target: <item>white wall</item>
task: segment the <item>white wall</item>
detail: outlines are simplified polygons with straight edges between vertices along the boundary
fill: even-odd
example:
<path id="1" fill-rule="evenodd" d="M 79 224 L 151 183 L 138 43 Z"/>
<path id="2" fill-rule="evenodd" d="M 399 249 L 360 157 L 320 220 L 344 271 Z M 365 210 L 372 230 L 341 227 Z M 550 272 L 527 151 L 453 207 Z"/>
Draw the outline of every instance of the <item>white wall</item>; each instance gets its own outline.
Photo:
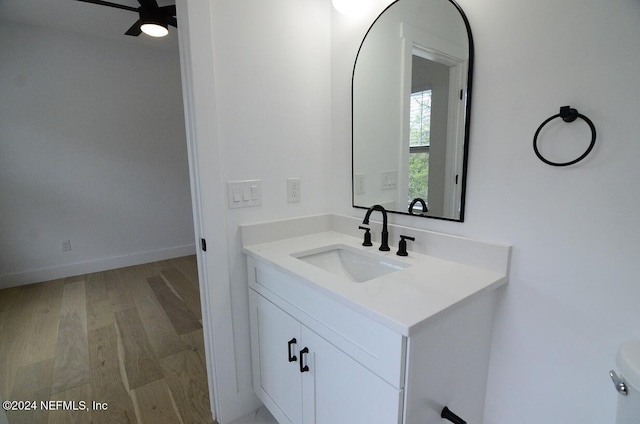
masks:
<path id="1" fill-rule="evenodd" d="M 326 180 L 330 162 L 329 117 L 330 63 L 329 48 L 329 5 L 321 0 L 279 0 L 263 2 L 243 1 L 213 3 L 213 28 L 216 86 L 219 126 L 218 132 L 224 158 L 222 166 L 223 181 L 262 179 L 262 207 L 228 210 L 227 233 L 230 256 L 231 300 L 234 328 L 248 328 L 248 301 L 246 262 L 240 248 L 239 224 L 293 216 L 307 215 L 327 211 L 327 187 Z M 249 332 L 239 331 L 234 333 L 239 389 L 251 389 Z M 287 203 L 286 181 L 288 177 L 299 177 L 301 181 L 301 203 Z"/>
<path id="2" fill-rule="evenodd" d="M 137 46 L 73 33 L 2 22 L 0 29 L 0 232 L 0 287 L 39 281 L 185 254 L 193 253 L 193 233 L 178 51 Z M 60 240 L 71 239 L 72 252 L 62 253 Z"/>
<path id="3" fill-rule="evenodd" d="M 207 252 L 201 255 L 201 267 L 207 275 L 205 314 L 210 315 L 204 329 L 213 342 L 207 346 L 210 363 L 216 365 L 210 382 L 216 395 L 216 418 L 224 424 L 246 413 L 259 403 L 253 393 L 250 358 L 248 296 L 246 262 L 241 250 L 239 224 L 329 212 L 331 158 L 330 123 L 331 67 L 330 46 L 330 2 L 325 0 L 213 1 L 205 2 L 182 0 L 178 11 L 184 10 L 180 23 L 188 16 L 188 50 L 181 44 L 191 86 L 187 110 L 194 127 L 188 126 L 197 156 L 193 162 L 198 166 L 198 194 L 202 203 L 201 231 L 207 242 Z M 262 206 L 249 208 L 227 209 L 226 181 L 262 179 Z M 287 203 L 286 181 L 288 177 L 299 177 L 301 181 L 301 202 Z"/>
<path id="4" fill-rule="evenodd" d="M 393 222 L 484 239 L 509 242 L 514 245 L 510 284 L 497 313 L 485 417 L 485 424 L 524 423 L 614 422 L 617 395 L 607 374 L 614 365 L 615 352 L 622 341 L 640 337 L 640 260 L 640 227 L 638 122 L 640 90 L 637 73 L 640 68 L 640 4 L 635 0 L 619 0 L 604 3 L 594 0 L 540 1 L 460 0 L 473 29 L 476 56 L 465 223 L 459 223 L 395 216 Z M 332 90 L 333 186 L 341 189 L 332 194 L 333 210 L 361 217 L 363 211 L 350 208 L 350 75 L 357 48 L 375 12 L 366 16 L 352 19 L 334 13 L 332 23 Z M 595 149 L 586 160 L 572 167 L 557 169 L 541 163 L 532 152 L 532 138 L 539 124 L 564 105 L 571 105 L 593 120 L 599 133 Z M 558 130 L 556 146 L 544 145 L 559 159 L 568 158 L 570 146 L 585 150 L 589 139 L 585 125 Z"/>

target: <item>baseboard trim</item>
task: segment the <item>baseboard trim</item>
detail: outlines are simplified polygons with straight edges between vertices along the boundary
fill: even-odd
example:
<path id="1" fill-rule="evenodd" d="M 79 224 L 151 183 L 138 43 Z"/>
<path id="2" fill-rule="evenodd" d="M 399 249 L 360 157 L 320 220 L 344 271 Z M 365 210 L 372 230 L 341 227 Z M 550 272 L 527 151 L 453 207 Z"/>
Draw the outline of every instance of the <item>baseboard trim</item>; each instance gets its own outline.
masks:
<path id="1" fill-rule="evenodd" d="M 0 289 L 52 280 L 107 270 L 158 261 L 184 256 L 193 255 L 196 251 L 195 245 L 191 244 L 163 249 L 134 253 L 127 255 L 105 258 L 31 270 L 15 273 L 0 275 Z"/>

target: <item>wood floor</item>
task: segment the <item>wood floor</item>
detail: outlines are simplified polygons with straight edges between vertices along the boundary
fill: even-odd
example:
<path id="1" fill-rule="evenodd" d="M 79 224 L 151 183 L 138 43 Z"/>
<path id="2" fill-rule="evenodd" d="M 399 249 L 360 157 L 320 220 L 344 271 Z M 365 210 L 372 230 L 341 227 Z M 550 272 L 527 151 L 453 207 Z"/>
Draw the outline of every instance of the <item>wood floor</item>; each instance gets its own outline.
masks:
<path id="1" fill-rule="evenodd" d="M 194 256 L 170 260 L 19 287 L 0 290 L 0 396 L 6 400 L 36 401 L 34 411 L 8 411 L 9 424 L 30 423 L 110 423 L 167 424 L 212 423 L 207 382 L 196 261 Z"/>

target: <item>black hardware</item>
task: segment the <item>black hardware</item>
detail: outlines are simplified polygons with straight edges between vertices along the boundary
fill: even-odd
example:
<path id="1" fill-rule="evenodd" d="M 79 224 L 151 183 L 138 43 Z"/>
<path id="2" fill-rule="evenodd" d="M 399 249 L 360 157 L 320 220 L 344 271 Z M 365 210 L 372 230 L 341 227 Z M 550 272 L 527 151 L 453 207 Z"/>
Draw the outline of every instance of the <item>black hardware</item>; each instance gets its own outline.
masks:
<path id="1" fill-rule="evenodd" d="M 306 365 L 304 365 L 304 355 L 308 353 L 309 351 L 310 350 L 306 347 L 299 352 L 300 356 L 300 364 L 299 362 L 300 368 L 300 372 L 302 373 L 307 372 L 309 371 L 309 367 Z"/>
<path id="2" fill-rule="evenodd" d="M 294 355 L 292 355 L 292 349 L 291 351 L 292 345 L 293 345 L 297 343 L 297 342 L 296 338 L 292 338 L 289 342 L 288 340 L 288 360 L 289 362 L 293 362 L 297 361 L 297 357 Z"/>
<path id="3" fill-rule="evenodd" d="M 205 251 L 205 253 L 207 249 L 206 244 L 206 240 L 203 238 L 201 238 L 201 247 L 202 251 Z"/>
<path id="4" fill-rule="evenodd" d="M 380 251 L 390 251 L 388 244 L 387 216 L 386 210 L 380 205 L 374 205 L 368 209 L 363 220 L 362 224 L 368 225 L 370 216 L 373 211 L 377 210 L 381 212 L 383 216 L 383 224 L 381 241 L 381 245 L 379 248 Z"/>
<path id="5" fill-rule="evenodd" d="M 418 198 L 413 199 L 409 206 L 408 210 L 409 214 L 414 215 L 413 211 L 414 207 L 417 203 L 420 203 L 422 210 L 422 214 L 424 214 L 428 212 L 428 208 L 426 203 L 423 199 L 418 197 Z M 456 177 L 456 184 L 457 182 L 457 175 Z"/>
<path id="6" fill-rule="evenodd" d="M 595 145 L 596 137 L 596 130 L 592 121 L 588 118 L 569 106 L 562 106 L 558 114 L 552 116 L 543 122 L 538 128 L 535 133 L 533 141 L 533 148 L 536 155 L 540 160 L 549 165 L 560 167 L 574 164 L 585 158 L 591 151 Z M 586 151 L 578 158 L 568 162 L 562 163 L 558 163 L 550 161 L 542 156 L 538 150 L 537 143 L 538 136 L 543 127 L 548 123 L 559 117 L 565 122 L 573 122 L 578 118 L 580 118 L 586 122 L 590 128 L 592 136 L 590 144 Z"/>
<path id="7" fill-rule="evenodd" d="M 455 424 L 466 424 L 466 421 L 461 418 L 450 410 L 449 409 L 449 408 L 445 406 L 442 411 L 441 414 L 441 418 L 443 418 L 448 420 Z"/>
<path id="8" fill-rule="evenodd" d="M 363 226 L 359 226 L 358 228 L 364 230 L 365 230 L 364 236 L 364 240 L 362 244 L 364 246 L 372 246 L 370 230 L 371 229 Z"/>
<path id="9" fill-rule="evenodd" d="M 415 239 L 416 238 L 407 236 L 401 235 L 397 253 L 395 253 L 399 256 L 408 256 L 406 240 L 415 241 Z"/>

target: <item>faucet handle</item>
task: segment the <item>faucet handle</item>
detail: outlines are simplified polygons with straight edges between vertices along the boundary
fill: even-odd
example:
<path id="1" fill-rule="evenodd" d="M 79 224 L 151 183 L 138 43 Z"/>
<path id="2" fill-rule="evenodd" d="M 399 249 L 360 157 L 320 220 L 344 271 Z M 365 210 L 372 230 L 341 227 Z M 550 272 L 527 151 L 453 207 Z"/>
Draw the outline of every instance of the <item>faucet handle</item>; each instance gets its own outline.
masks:
<path id="1" fill-rule="evenodd" d="M 364 246 L 372 246 L 370 228 L 362 226 L 360 226 L 357 228 L 364 230 L 365 230 L 364 236 L 364 240 L 362 244 Z"/>
<path id="2" fill-rule="evenodd" d="M 400 241 L 398 246 L 398 250 L 396 254 L 399 256 L 408 256 L 406 240 L 415 241 L 415 238 L 410 236 L 400 235 Z"/>

